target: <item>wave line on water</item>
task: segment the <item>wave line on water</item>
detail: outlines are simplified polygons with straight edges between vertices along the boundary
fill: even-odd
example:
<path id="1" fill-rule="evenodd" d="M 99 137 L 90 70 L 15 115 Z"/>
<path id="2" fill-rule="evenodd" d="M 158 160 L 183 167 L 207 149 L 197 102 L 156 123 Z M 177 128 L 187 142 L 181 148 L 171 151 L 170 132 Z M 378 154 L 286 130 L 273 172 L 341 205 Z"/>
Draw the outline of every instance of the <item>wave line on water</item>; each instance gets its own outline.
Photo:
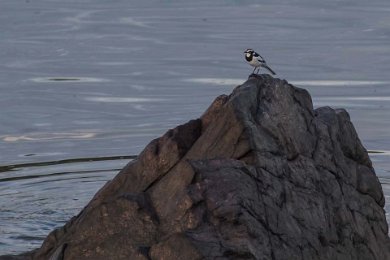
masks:
<path id="1" fill-rule="evenodd" d="M 352 86 L 359 86 L 380 85 L 385 85 L 390 84 L 390 81 L 360 80 L 302 80 L 298 81 L 293 80 L 287 82 L 297 86 Z M 183 81 L 188 82 L 206 84 L 211 84 L 223 86 L 230 85 L 241 85 L 245 80 L 241 79 L 229 78 L 191 78 L 187 79 L 183 79 Z"/>
<path id="2" fill-rule="evenodd" d="M 53 161 L 37 162 L 25 163 L 6 165 L 0 166 L 0 173 L 3 172 L 11 171 L 15 170 L 19 168 L 32 167 L 46 166 L 55 165 L 66 164 L 84 162 L 95 162 L 100 161 L 119 160 L 130 159 L 135 160 L 138 156 L 136 155 L 130 155 L 126 156 L 118 156 L 96 157 L 91 157 L 77 158 L 58 160 Z"/>
<path id="3" fill-rule="evenodd" d="M 44 174 L 33 175 L 19 176 L 4 178 L 0 178 L 0 182 L 16 181 L 21 180 L 35 179 L 37 178 L 50 177 L 54 176 L 56 177 L 64 175 L 75 174 L 80 174 L 99 173 L 116 171 L 120 171 L 122 169 L 118 168 L 109 168 L 111 169 L 99 170 L 96 169 L 92 170 L 87 170 L 69 171 L 59 172 Z M 41 183 L 46 182 L 48 181 L 44 181 L 40 182 L 35 182 L 37 183 Z M 81 178 L 76 178 L 79 179 L 85 178 L 87 177 L 83 177 Z M 69 178 L 66 179 L 69 180 Z"/>
<path id="4" fill-rule="evenodd" d="M 303 81 L 292 81 L 289 83 L 299 86 L 358 86 L 379 85 L 383 85 L 390 84 L 390 81 L 374 81 L 376 80 L 371 81 L 367 80 L 368 81 L 362 80 L 305 80 Z"/>
<path id="5" fill-rule="evenodd" d="M 362 96 L 354 97 L 341 97 L 330 96 L 326 97 L 320 97 L 316 99 L 327 100 L 339 100 L 356 101 L 390 101 L 390 96 L 370 96 L 360 97 Z"/>
<path id="6" fill-rule="evenodd" d="M 70 139 L 85 139 L 94 138 L 96 135 L 96 133 L 88 132 L 81 132 L 79 133 L 34 133 L 29 135 L 13 136 L 0 136 L 0 140 L 1 139 L 6 142 L 28 141 L 50 140 L 69 138 Z"/>
<path id="7" fill-rule="evenodd" d="M 160 98 L 152 98 L 132 97 L 102 97 L 98 96 L 100 97 L 85 97 L 84 100 L 89 101 L 97 102 L 116 103 L 138 103 L 153 102 L 157 102 L 166 101 L 166 99 Z"/>
<path id="8" fill-rule="evenodd" d="M 77 83 L 95 83 L 104 82 L 108 82 L 111 80 L 101 78 L 85 77 L 73 77 L 59 76 L 57 77 L 43 77 L 33 78 L 29 79 L 30 81 L 38 83 L 47 83 L 51 82 L 64 83 L 72 83 L 70 82 Z"/>
<path id="9" fill-rule="evenodd" d="M 377 155 L 381 155 L 386 156 L 390 155 L 390 151 L 386 150 L 368 150 L 368 152 L 367 150 L 368 154 Z"/>

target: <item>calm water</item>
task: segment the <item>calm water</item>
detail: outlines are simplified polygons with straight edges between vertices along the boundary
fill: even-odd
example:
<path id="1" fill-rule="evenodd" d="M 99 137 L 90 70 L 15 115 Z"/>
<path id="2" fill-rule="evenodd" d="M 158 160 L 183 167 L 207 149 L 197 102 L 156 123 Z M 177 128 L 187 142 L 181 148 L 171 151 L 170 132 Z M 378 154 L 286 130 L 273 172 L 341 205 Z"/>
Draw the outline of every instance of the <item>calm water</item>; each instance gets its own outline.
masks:
<path id="1" fill-rule="evenodd" d="M 22 252 L 39 246 L 48 232 L 79 212 L 97 190 L 132 158 L 123 156 L 137 155 L 151 139 L 159 136 L 169 128 L 199 116 L 217 95 L 228 93 L 247 78 L 252 70 L 243 62 L 243 49 L 253 48 L 261 53 L 279 76 L 310 90 L 316 107 L 325 105 L 347 108 L 363 143 L 370 150 L 385 152 L 370 154 L 387 198 L 390 203 L 390 31 L 390 1 L 334 0 L 317 3 L 308 0 L 284 1 L 212 1 L 161 1 L 55 0 L 0 0 L 0 161 L 0 205 L 0 254 Z M 385 206 L 390 213 L 390 204 Z"/>

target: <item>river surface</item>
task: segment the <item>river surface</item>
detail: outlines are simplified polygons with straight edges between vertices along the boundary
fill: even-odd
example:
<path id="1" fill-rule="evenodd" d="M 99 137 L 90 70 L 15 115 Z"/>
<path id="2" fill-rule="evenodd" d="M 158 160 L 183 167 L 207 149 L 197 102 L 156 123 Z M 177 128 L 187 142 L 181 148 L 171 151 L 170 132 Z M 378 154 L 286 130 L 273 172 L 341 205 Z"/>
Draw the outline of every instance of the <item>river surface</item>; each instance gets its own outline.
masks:
<path id="1" fill-rule="evenodd" d="M 315 107 L 323 106 L 342 107 L 347 109 L 363 143 L 368 150 L 377 152 L 370 154 L 387 199 L 386 210 L 390 210 L 390 0 L 336 0 L 324 1 L 294 0 L 256 1 L 242 0 L 193 1 L 87 0 L 0 0 L 0 255 L 21 252 L 38 247 L 48 232 L 79 212 L 101 186 L 137 155 L 150 140 L 159 136 L 170 128 L 200 116 L 216 96 L 230 93 L 235 86 L 245 81 L 252 69 L 243 61 L 243 51 L 249 47 L 260 52 L 279 76 L 300 87 L 306 88 L 312 95 Z"/>

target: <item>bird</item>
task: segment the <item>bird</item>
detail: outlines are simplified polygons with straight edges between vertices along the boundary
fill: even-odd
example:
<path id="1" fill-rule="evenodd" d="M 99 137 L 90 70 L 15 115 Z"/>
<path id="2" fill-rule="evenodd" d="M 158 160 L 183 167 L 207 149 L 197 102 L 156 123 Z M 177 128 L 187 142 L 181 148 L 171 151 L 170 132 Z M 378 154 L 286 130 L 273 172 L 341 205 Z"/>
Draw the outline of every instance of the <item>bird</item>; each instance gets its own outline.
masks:
<path id="1" fill-rule="evenodd" d="M 254 73 L 256 69 L 258 69 L 257 73 L 258 73 L 261 67 L 262 67 L 268 70 L 272 75 L 276 75 L 276 74 L 266 63 L 265 59 L 259 54 L 252 49 L 248 49 L 244 52 L 246 61 L 252 66 L 254 67 L 252 74 Z"/>

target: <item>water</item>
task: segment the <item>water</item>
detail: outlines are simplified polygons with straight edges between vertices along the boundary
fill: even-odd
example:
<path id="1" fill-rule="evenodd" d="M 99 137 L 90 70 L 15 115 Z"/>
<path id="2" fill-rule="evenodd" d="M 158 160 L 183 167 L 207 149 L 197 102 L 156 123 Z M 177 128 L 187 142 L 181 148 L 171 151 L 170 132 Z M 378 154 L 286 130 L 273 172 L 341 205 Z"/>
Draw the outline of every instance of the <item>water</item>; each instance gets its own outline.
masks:
<path id="1" fill-rule="evenodd" d="M 278 0 L 270 2 L 221 0 L 211 2 L 202 0 L 194 2 L 175 1 L 41 0 L 0 0 L 0 150 L 0 169 L 0 254 L 21 252 L 39 246 L 48 232 L 79 212 L 97 190 L 131 159 L 120 157 L 138 154 L 150 140 L 161 135 L 168 129 L 194 118 L 199 117 L 217 95 L 228 93 L 238 84 L 246 79 L 251 70 L 242 59 L 245 48 L 253 48 L 261 53 L 278 75 L 310 91 L 316 107 L 325 105 L 347 108 L 360 137 L 367 149 L 384 153 L 370 153 L 388 201 L 390 201 L 390 103 L 390 54 L 390 2 L 386 0 L 364 1 L 331 0 L 324 2 L 301 0 L 292 1 Z M 390 213 L 389 202 L 385 208 Z"/>

